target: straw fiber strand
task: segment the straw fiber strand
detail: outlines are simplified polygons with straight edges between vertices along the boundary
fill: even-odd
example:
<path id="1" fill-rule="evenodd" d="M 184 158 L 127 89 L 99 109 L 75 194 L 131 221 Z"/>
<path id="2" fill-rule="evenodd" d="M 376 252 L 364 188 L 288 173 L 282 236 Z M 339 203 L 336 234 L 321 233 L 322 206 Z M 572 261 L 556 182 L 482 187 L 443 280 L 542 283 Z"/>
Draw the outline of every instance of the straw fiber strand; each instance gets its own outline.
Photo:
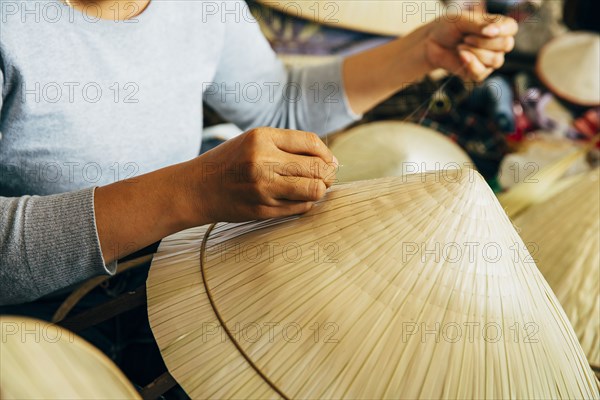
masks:
<path id="1" fill-rule="evenodd" d="M 200 227 L 185 231 L 166 239 L 162 243 L 168 243 L 169 251 L 164 253 L 162 244 L 155 258 L 147 284 L 149 319 L 156 340 L 169 371 L 180 383 L 185 382 L 185 391 L 194 398 L 233 398 L 238 389 L 245 386 L 252 387 L 257 398 L 277 398 L 270 387 L 258 376 L 244 371 L 251 368 L 239 354 L 236 348 L 227 338 L 223 331 L 212 334 L 218 324 L 218 320 L 209 302 L 197 303 L 198 298 L 206 299 L 206 293 L 199 267 L 200 263 L 199 255 L 203 236 L 208 227 Z M 198 374 L 198 361 L 213 374 Z M 190 350 L 202 342 L 202 349 Z"/>
<path id="2" fill-rule="evenodd" d="M 518 228 L 524 241 L 530 243 L 536 263 L 555 293 L 571 322 L 590 363 L 596 365 L 600 365 L 600 179 L 600 170 L 597 169 L 584 175 L 568 188 L 552 198 L 529 209 L 515 220 L 515 224 Z"/>
<path id="3" fill-rule="evenodd" d="M 457 170 L 337 185 L 308 214 L 283 219 L 240 224 L 217 224 L 203 241 L 206 227 L 183 232 L 163 240 L 148 279 L 149 313 L 151 326 L 169 370 L 192 398 L 241 397 L 276 398 L 278 390 L 285 398 L 514 398 L 599 397 L 596 382 L 567 318 L 493 194 L 479 175 L 472 170 Z M 481 253 L 485 244 L 502 253 L 498 255 Z M 471 254 L 466 253 L 465 243 L 479 244 Z M 206 330 L 218 326 L 219 317 L 228 329 Z M 515 257 L 514 247 L 523 250 Z"/>

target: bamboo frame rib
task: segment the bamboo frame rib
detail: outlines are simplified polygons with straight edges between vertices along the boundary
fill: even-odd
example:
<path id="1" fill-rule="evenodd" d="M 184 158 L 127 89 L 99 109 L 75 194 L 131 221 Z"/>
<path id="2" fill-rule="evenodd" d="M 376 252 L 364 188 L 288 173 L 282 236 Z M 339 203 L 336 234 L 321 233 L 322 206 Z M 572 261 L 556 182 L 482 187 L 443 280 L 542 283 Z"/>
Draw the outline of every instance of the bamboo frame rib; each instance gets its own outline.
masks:
<path id="1" fill-rule="evenodd" d="M 455 170 L 337 185 L 306 215 L 266 221 L 195 228 L 164 239 L 154 259 L 147 282 L 149 321 L 168 370 L 192 398 L 316 398 L 380 399 L 416 398 L 600 398 L 597 382 L 561 305 L 531 259 L 529 253 L 486 182 L 474 170 Z M 467 333 L 467 326 L 494 326 L 494 331 L 474 330 Z M 493 246 L 495 253 L 482 250 Z"/>
<path id="2" fill-rule="evenodd" d="M 93 278 L 92 278 L 82 284 L 67 297 L 55 312 L 52 318 L 52 323 L 58 323 L 64 319 L 79 302 L 84 297 L 90 292 L 104 282 L 108 281 L 113 276 L 98 276 Z M 122 263 L 119 263 L 117 271 L 117 275 L 131 269 L 139 267 L 143 265 L 149 265 L 154 254 L 147 254 Z"/>

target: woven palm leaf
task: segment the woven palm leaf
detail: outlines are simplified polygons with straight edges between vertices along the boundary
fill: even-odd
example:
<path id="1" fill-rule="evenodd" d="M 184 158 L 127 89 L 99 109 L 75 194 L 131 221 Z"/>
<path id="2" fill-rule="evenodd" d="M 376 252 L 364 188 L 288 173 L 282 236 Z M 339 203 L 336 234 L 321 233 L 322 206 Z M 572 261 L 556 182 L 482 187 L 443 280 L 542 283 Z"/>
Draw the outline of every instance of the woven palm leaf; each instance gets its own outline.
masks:
<path id="1" fill-rule="evenodd" d="M 182 232 L 164 240 L 153 263 L 147 283 L 149 319 L 154 334 L 169 371 L 192 398 L 346 398 L 350 399 L 447 398 L 599 398 L 597 382 L 561 306 L 526 251 L 524 245 L 487 184 L 472 169 L 414 175 L 337 185 L 307 214 L 290 218 L 240 224 L 224 224 Z M 468 242 L 475 248 L 467 255 Z"/>
<path id="2" fill-rule="evenodd" d="M 534 248 L 533 255 L 540 270 L 557 296 L 572 324 L 590 363 L 600 367 L 600 185 L 600 170 L 596 169 L 580 178 L 567 189 L 552 198 L 529 209 L 515 220 L 515 225 L 520 229 L 521 237 Z"/>
<path id="3" fill-rule="evenodd" d="M 0 343 L 0 397 L 6 399 L 140 399 L 139 395 L 122 373 L 103 353 L 79 337 L 63 328 L 34 319 L 9 316 L 0 316 L 2 339 Z"/>
<path id="4" fill-rule="evenodd" d="M 386 121 L 362 125 L 338 136 L 332 144 L 331 149 L 341 164 L 336 178 L 341 182 L 346 182 L 394 176 L 399 176 L 413 173 L 444 169 L 456 169 L 474 165 L 468 155 L 455 143 L 451 139 L 436 131 L 413 123 L 394 121 Z"/>
<path id="5" fill-rule="evenodd" d="M 416 2 L 405 0 L 339 0 L 335 1 L 327 0 L 306 0 L 282 1 L 258 0 L 258 2 L 288 14 L 339 28 L 349 29 L 374 34 L 395 36 L 404 35 L 424 24 L 433 20 L 444 13 L 444 4 L 438 0 L 429 0 L 422 2 Z"/>

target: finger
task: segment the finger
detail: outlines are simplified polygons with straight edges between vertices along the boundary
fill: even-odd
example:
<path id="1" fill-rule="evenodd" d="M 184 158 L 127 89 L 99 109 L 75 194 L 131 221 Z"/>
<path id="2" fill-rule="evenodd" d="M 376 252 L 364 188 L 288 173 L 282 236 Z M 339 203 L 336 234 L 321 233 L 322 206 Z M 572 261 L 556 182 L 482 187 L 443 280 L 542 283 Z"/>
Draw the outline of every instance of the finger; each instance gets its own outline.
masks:
<path id="1" fill-rule="evenodd" d="M 284 159 L 284 162 L 277 165 L 274 169 L 275 172 L 283 176 L 302 177 L 322 180 L 326 183 L 327 187 L 331 186 L 335 182 L 337 167 L 334 163 L 327 163 L 318 157 L 314 157 L 288 154 Z"/>
<path id="2" fill-rule="evenodd" d="M 504 53 L 500 52 L 496 52 L 489 50 L 477 48 L 466 45 L 459 45 L 458 47 L 459 51 L 465 51 L 469 52 L 475 56 L 485 67 L 497 69 L 501 67 L 504 63 Z"/>
<path id="3" fill-rule="evenodd" d="M 465 43 L 473 47 L 495 51 L 503 52 L 507 53 L 513 50 L 515 43 L 514 37 L 510 36 L 506 37 L 486 38 L 481 36 L 473 35 L 469 35 L 464 38 L 464 43 Z"/>
<path id="4" fill-rule="evenodd" d="M 303 214 L 313 209 L 314 203 L 308 202 L 286 201 L 282 200 L 277 205 L 269 206 L 265 205 L 259 206 L 254 214 L 256 214 L 256 218 L 261 220 L 266 219 L 285 217 L 294 215 Z"/>
<path id="5" fill-rule="evenodd" d="M 300 177 L 280 176 L 276 178 L 274 183 L 271 188 L 272 192 L 271 194 L 272 198 L 278 200 L 295 201 L 312 202 L 320 200 L 325 195 L 327 188 L 323 180 Z"/>
<path id="6" fill-rule="evenodd" d="M 430 43 L 429 51 L 431 55 L 431 59 L 439 60 L 439 66 L 444 69 L 453 73 L 460 70 L 464 69 L 464 63 L 458 56 L 455 50 L 450 50 L 446 48 L 435 43 Z"/>
<path id="7" fill-rule="evenodd" d="M 499 36 L 512 36 L 517 32 L 518 26 L 515 20 L 509 17 L 499 15 L 474 13 L 461 17 L 457 22 L 457 28 L 463 33 L 479 35 L 491 38 Z"/>
<path id="8" fill-rule="evenodd" d="M 466 71 L 461 75 L 467 79 L 471 79 L 476 82 L 480 82 L 490 75 L 493 70 L 492 68 L 488 68 L 481 63 L 474 54 L 466 50 L 459 50 L 459 54 L 466 66 Z"/>
<path id="9" fill-rule="evenodd" d="M 491 37 L 497 36 L 499 32 L 498 28 L 494 28 L 492 25 L 497 21 L 498 17 L 488 14 L 481 13 L 475 12 L 477 13 L 470 13 L 466 15 L 461 15 L 456 24 L 456 27 L 463 33 L 488 36 Z"/>
<path id="10" fill-rule="evenodd" d="M 278 208 L 282 209 L 286 216 L 296 215 L 305 213 L 309 211 L 314 207 L 314 203 L 310 202 L 293 202 L 291 200 Z"/>
<path id="11" fill-rule="evenodd" d="M 490 17 L 498 19 L 487 26 L 489 27 L 484 28 L 484 32 L 486 30 L 495 32 L 498 31 L 497 35 L 502 36 L 514 36 L 518 31 L 518 24 L 516 20 L 510 17 L 504 16 L 494 15 Z"/>
<path id="12" fill-rule="evenodd" d="M 273 133 L 273 139 L 276 146 L 281 150 L 293 154 L 314 156 L 319 157 L 325 162 L 337 164 L 337 160 L 329 149 L 315 133 L 293 130 L 276 129 Z"/>

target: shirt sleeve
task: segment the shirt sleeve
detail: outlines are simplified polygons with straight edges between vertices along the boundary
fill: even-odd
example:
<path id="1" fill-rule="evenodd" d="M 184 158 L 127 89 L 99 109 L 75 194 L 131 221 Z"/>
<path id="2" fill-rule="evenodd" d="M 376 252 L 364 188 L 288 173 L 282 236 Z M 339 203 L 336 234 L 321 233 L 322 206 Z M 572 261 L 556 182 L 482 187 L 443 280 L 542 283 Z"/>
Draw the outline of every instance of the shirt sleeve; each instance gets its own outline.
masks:
<path id="1" fill-rule="evenodd" d="M 341 58 L 315 66 L 293 68 L 288 70 L 278 58 L 261 32 L 258 23 L 251 17 L 246 4 L 242 0 L 240 7 L 244 16 L 236 21 L 232 18 L 226 22 L 224 44 L 214 80 L 211 84 L 205 85 L 204 100 L 227 120 L 234 123 L 244 130 L 255 127 L 264 126 L 311 131 L 323 135 L 340 129 L 361 118 L 351 111 L 343 86 Z"/>
<path id="2" fill-rule="evenodd" d="M 102 254 L 95 224 L 93 200 L 94 188 L 81 191 L 49 196 L 26 196 L 14 198 L 0 197 L 0 305 L 21 303 L 34 300 L 40 297 L 97 275 L 115 273 L 116 263 L 105 265 Z"/>

